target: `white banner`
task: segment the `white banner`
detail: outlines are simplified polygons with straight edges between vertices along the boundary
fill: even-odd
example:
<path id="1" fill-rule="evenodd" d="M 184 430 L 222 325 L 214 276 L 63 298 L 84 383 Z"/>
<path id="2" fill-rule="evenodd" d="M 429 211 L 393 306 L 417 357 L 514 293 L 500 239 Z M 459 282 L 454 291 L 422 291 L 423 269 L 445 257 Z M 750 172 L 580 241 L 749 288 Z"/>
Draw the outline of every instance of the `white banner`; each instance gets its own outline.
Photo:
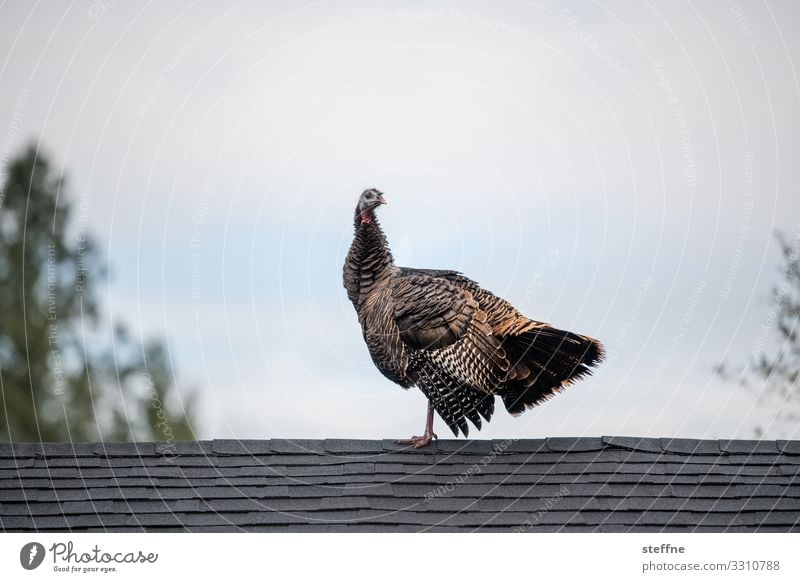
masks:
<path id="1" fill-rule="evenodd" d="M 88 534 L 0 534 L 0 570 L 3 580 L 177 580 L 189 577 L 205 580 L 316 580 L 424 582 L 428 580 L 594 580 L 750 580 L 769 581 L 800 580 L 800 536 L 793 534 L 337 534 Z"/>

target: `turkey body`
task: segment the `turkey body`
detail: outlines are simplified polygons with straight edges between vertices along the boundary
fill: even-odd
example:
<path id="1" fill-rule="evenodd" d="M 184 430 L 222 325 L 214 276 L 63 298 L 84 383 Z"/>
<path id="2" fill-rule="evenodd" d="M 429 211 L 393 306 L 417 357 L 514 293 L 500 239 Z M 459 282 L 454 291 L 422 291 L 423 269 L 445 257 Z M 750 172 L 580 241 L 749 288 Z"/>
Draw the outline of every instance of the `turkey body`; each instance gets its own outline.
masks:
<path id="1" fill-rule="evenodd" d="M 416 386 L 425 394 L 433 408 L 455 434 L 467 436 L 470 422 L 478 429 L 493 416 L 496 396 L 501 398 L 507 411 L 515 415 L 542 402 L 571 383 L 590 373 L 603 357 L 603 346 L 595 339 L 559 329 L 527 318 L 505 300 L 480 287 L 476 282 L 455 271 L 405 268 L 395 265 L 385 236 L 375 216 L 376 206 L 385 203 L 380 192 L 371 188 L 362 194 L 355 212 L 355 235 L 344 265 L 344 286 L 357 314 L 372 361 L 384 376 L 405 388 Z"/>

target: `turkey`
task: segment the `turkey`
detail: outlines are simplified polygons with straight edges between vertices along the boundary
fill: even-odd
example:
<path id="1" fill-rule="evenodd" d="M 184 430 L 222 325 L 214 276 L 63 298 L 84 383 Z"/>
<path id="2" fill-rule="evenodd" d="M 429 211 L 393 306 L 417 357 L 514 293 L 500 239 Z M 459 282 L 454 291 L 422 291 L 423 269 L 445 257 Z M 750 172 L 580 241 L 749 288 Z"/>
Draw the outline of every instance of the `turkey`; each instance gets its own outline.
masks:
<path id="1" fill-rule="evenodd" d="M 361 194 L 355 212 L 354 222 L 355 234 L 343 268 L 344 286 L 356 312 L 370 356 L 381 373 L 404 388 L 418 387 L 428 399 L 427 420 L 424 434 L 397 442 L 424 448 L 433 438 L 434 410 L 455 434 L 467 436 L 470 422 L 478 429 L 493 416 L 496 395 L 501 398 L 507 411 L 515 416 L 540 403 L 587 374 L 603 359 L 603 347 L 597 340 L 528 319 L 507 302 L 456 271 L 407 268 L 396 266 L 374 211 L 386 202 L 382 192 L 369 188 Z"/>

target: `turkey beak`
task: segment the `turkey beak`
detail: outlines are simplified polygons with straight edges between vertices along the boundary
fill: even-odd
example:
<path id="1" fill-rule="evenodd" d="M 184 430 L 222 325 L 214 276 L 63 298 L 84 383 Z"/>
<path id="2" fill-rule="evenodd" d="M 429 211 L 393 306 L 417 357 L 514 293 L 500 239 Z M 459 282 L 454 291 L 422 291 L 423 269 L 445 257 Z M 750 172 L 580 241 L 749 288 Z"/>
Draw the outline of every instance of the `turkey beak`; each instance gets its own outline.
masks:
<path id="1" fill-rule="evenodd" d="M 388 204 L 383 195 L 384 194 L 378 194 L 378 195 L 377 199 L 379 203 L 384 205 Z"/>

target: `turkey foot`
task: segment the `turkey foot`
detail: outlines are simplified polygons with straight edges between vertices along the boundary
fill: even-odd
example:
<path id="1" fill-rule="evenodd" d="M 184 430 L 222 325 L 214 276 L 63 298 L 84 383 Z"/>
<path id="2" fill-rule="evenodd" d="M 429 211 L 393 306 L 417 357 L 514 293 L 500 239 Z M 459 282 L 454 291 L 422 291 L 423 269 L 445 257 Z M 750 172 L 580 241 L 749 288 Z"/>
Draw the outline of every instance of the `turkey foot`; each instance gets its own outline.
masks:
<path id="1" fill-rule="evenodd" d="M 426 434 L 422 436 L 414 436 L 408 439 L 401 439 L 396 441 L 397 444 L 408 445 L 412 445 L 416 448 L 421 448 L 426 446 L 435 439 L 439 439 L 437 434 L 431 432 Z"/>
<path id="2" fill-rule="evenodd" d="M 395 441 L 397 444 L 412 445 L 416 448 L 421 448 L 427 446 L 434 439 L 438 439 L 438 436 L 433 431 L 433 416 L 434 410 L 433 406 L 429 401 L 428 405 L 426 427 L 423 436 L 414 436 L 409 439 L 403 439 Z"/>

